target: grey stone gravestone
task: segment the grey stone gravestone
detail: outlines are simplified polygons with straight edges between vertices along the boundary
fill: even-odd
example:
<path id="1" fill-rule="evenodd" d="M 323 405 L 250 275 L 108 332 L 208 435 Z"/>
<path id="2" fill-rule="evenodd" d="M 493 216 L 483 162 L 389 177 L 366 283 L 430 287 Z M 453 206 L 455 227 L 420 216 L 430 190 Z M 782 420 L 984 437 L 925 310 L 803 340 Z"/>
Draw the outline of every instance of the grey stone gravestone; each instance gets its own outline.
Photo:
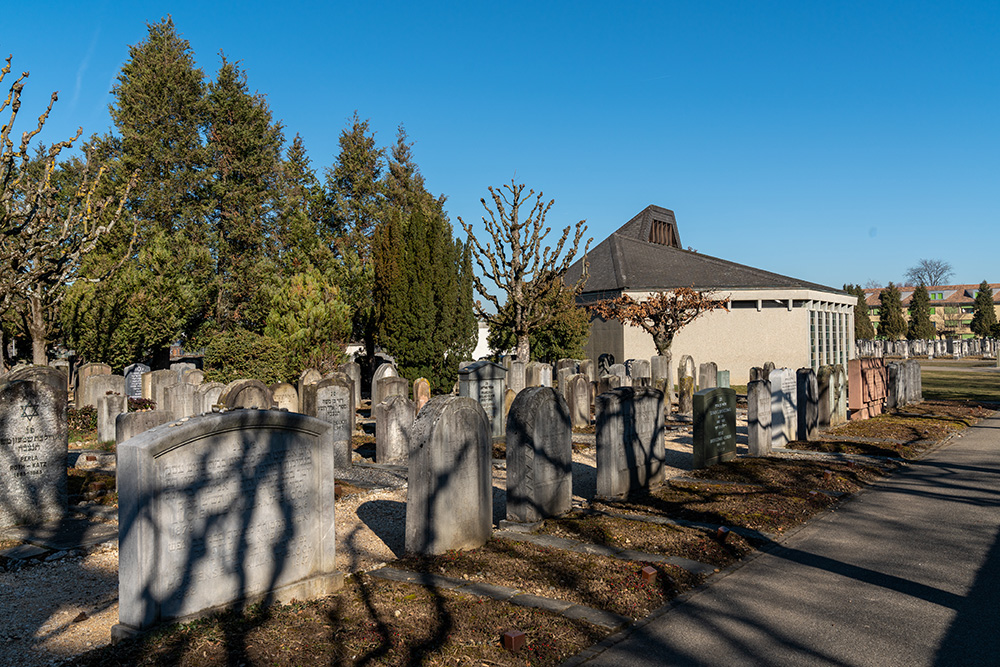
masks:
<path id="1" fill-rule="evenodd" d="M 634 378 L 652 378 L 651 367 L 650 361 L 645 359 L 633 360 L 633 364 L 631 369 L 630 376 Z"/>
<path id="2" fill-rule="evenodd" d="M 769 361 L 764 363 L 763 370 L 766 378 L 769 378 L 772 371 L 775 370 L 776 366 L 773 362 Z"/>
<path id="3" fill-rule="evenodd" d="M 352 440 L 355 427 L 356 407 L 353 403 L 353 381 L 345 374 L 337 373 L 334 377 L 322 380 L 314 386 L 317 417 L 332 425 L 330 437 L 335 449 L 335 460 L 338 468 L 345 469 L 352 465 Z"/>
<path id="4" fill-rule="evenodd" d="M 718 370 L 717 373 L 717 382 L 716 386 L 723 388 L 730 388 L 730 370 Z"/>
<path id="5" fill-rule="evenodd" d="M 672 411 L 672 405 L 675 395 L 672 362 L 672 355 L 657 355 L 652 357 L 650 361 L 650 369 L 652 381 L 652 387 L 659 390 L 664 393 L 664 398 L 665 418 L 669 418 L 669 416 Z"/>
<path id="6" fill-rule="evenodd" d="M 597 378 L 594 361 L 590 359 L 585 359 L 580 361 L 579 366 L 579 372 L 585 376 L 589 382 L 594 382 Z"/>
<path id="7" fill-rule="evenodd" d="M 768 375 L 762 367 L 751 367 L 749 374 L 749 381 L 767 381 Z"/>
<path id="8" fill-rule="evenodd" d="M 142 398 L 142 374 L 150 372 L 150 367 L 144 364 L 136 363 L 128 366 L 124 369 L 125 387 L 126 396 L 133 398 Z"/>
<path id="9" fill-rule="evenodd" d="M 298 382 L 298 394 L 300 401 L 300 412 L 304 414 L 315 416 L 315 392 L 307 389 L 310 385 L 314 385 L 323 379 L 322 375 L 318 370 L 311 368 L 306 368 L 300 375 Z"/>
<path id="10" fill-rule="evenodd" d="M 678 399 L 678 412 L 680 415 L 693 416 L 693 398 L 695 387 L 694 385 L 695 381 L 693 376 L 683 376 L 679 378 Z"/>
<path id="11" fill-rule="evenodd" d="M 370 399 L 373 405 L 377 404 L 380 400 L 377 394 L 378 381 L 384 378 L 391 377 L 398 377 L 397 369 L 390 363 L 383 363 L 374 370 L 370 387 Z"/>
<path id="12" fill-rule="evenodd" d="M 179 419 L 197 414 L 197 411 L 195 406 L 197 386 L 182 382 L 164 388 L 164 402 L 162 408 L 172 414 L 174 419 Z"/>
<path id="13" fill-rule="evenodd" d="M 693 467 L 697 469 L 736 459 L 736 392 L 730 388 L 710 388 L 701 390 L 693 396 Z"/>
<path id="14" fill-rule="evenodd" d="M 507 378 L 508 387 L 513 390 L 516 394 L 523 390 L 526 386 L 526 364 L 518 360 L 511 360 Z"/>
<path id="15" fill-rule="evenodd" d="M 503 417 L 503 399 L 506 387 L 506 371 L 503 367 L 488 361 L 479 361 L 459 371 L 459 396 L 472 398 L 478 401 L 483 408 L 490 426 L 492 437 L 503 437 L 505 425 Z"/>
<path id="16" fill-rule="evenodd" d="M 696 370 L 695 364 L 693 358 L 689 355 L 682 355 L 678 367 L 678 386 L 680 383 L 680 379 L 684 377 L 690 377 L 696 381 L 697 381 L 695 376 Z"/>
<path id="17" fill-rule="evenodd" d="M 143 387 L 144 397 L 149 398 L 153 400 L 156 408 L 163 409 L 164 405 L 164 391 L 166 387 L 174 385 L 178 383 L 177 373 L 169 370 L 157 370 L 143 375 Z M 148 378 L 149 394 L 146 394 L 146 384 Z"/>
<path id="18" fill-rule="evenodd" d="M 833 382 L 834 408 L 832 418 L 832 425 L 846 424 L 848 407 L 847 402 L 848 378 L 843 366 L 838 364 L 834 366 Z"/>
<path id="19" fill-rule="evenodd" d="M 184 370 L 182 377 L 182 381 L 185 383 L 196 386 L 200 385 L 204 382 L 205 374 L 201 369 L 193 368 L 195 369 Z"/>
<path id="20" fill-rule="evenodd" d="M 260 381 L 255 379 L 241 379 L 228 383 L 219 397 L 219 402 L 226 410 L 242 409 L 250 409 L 271 410 L 273 399 L 268 387 Z"/>
<path id="21" fill-rule="evenodd" d="M 56 390 L 44 382 L 25 380 L 0 383 L 0 498 L 0 528 L 21 524 L 32 524 L 61 519 L 67 509 L 67 449 L 68 445 L 66 392 Z"/>
<path id="22" fill-rule="evenodd" d="M 771 391 L 771 425 L 772 447 L 784 447 L 795 439 L 798 419 L 796 374 L 793 370 L 786 368 L 771 370 L 768 379 Z"/>
<path id="23" fill-rule="evenodd" d="M 174 421 L 172 415 L 164 410 L 148 410 L 144 411 L 119 414 L 116 419 L 115 438 L 116 443 L 120 444 L 125 441 L 157 426 Z"/>
<path id="24" fill-rule="evenodd" d="M 96 407 L 98 397 L 109 394 L 125 395 L 125 380 L 123 376 L 108 374 L 102 374 L 98 375 L 92 375 L 85 379 L 82 402 L 77 403 L 77 408 L 84 407 Z"/>
<path id="25" fill-rule="evenodd" d="M 213 412 L 213 406 L 218 405 L 222 392 L 225 388 L 224 384 L 217 382 L 209 382 L 196 387 L 195 394 L 195 409 L 197 414 Z"/>
<path id="26" fill-rule="evenodd" d="M 833 383 L 833 376 L 834 368 L 830 365 L 822 365 L 819 369 L 816 375 L 818 395 L 818 410 L 817 423 L 818 427 L 823 428 L 831 426 L 833 422 L 834 403 L 835 401 Z"/>
<path id="27" fill-rule="evenodd" d="M 286 382 L 273 383 L 269 388 L 276 408 L 280 410 L 286 410 L 290 412 L 300 412 L 298 392 L 294 386 Z"/>
<path id="28" fill-rule="evenodd" d="M 573 370 L 568 368 L 557 370 L 556 386 L 565 398 L 566 396 L 565 391 L 569 377 L 575 374 Z"/>
<path id="29" fill-rule="evenodd" d="M 404 378 L 395 376 L 380 378 L 375 387 L 375 392 L 372 398 L 372 406 L 385 401 L 391 396 L 400 396 L 404 398 L 408 398 L 409 390 L 409 382 Z"/>
<path id="30" fill-rule="evenodd" d="M 654 487 L 662 484 L 665 474 L 663 399 L 661 392 L 654 389 L 639 389 L 623 387 L 598 396 L 596 402 L 596 420 L 597 496 L 605 498 L 622 497 L 635 490 Z"/>
<path id="31" fill-rule="evenodd" d="M 543 386 L 551 386 L 551 366 L 540 362 L 529 362 L 526 367 L 526 380 L 525 378 L 526 387 Z"/>
<path id="32" fill-rule="evenodd" d="M 249 602 L 265 597 L 278 602 L 329 595 L 342 587 L 344 577 L 335 570 L 334 477 L 335 470 L 329 424 L 297 413 L 241 410 L 197 417 L 184 422 L 162 425 L 120 444 L 118 451 L 120 544 L 119 555 L 119 624 L 112 629 L 112 639 L 121 639 L 164 622 L 185 620 L 229 604 Z"/>
<path id="33" fill-rule="evenodd" d="M 188 362 L 176 362 L 170 364 L 169 369 L 177 374 L 178 382 L 184 382 L 184 377 L 187 371 L 198 369 L 195 364 Z"/>
<path id="34" fill-rule="evenodd" d="M 597 395 L 603 394 L 609 392 L 622 386 L 622 377 L 617 375 L 608 374 L 600 377 L 596 383 L 596 391 Z"/>
<path id="35" fill-rule="evenodd" d="M 628 377 L 626 365 L 621 363 L 611 365 L 608 369 L 608 374 L 624 378 Z"/>
<path id="36" fill-rule="evenodd" d="M 354 385 L 354 403 L 357 407 L 361 402 L 361 368 L 359 364 L 353 361 L 344 363 L 340 366 L 339 370 L 347 375 L 352 381 Z"/>
<path id="37" fill-rule="evenodd" d="M 572 428 L 584 428 L 590 425 L 591 417 L 591 385 L 583 374 L 576 374 L 567 379 L 567 392 L 565 396 L 569 411 Z"/>
<path id="38" fill-rule="evenodd" d="M 99 397 L 97 401 L 97 432 L 98 442 L 117 442 L 116 431 L 116 420 L 119 415 L 128 411 L 128 398 L 123 395 L 113 394 Z"/>
<path id="39" fill-rule="evenodd" d="M 455 549 L 473 549 L 482 546 L 490 538 L 492 525 L 491 446 L 490 429 L 486 414 L 477 400 L 449 395 L 434 397 L 425 405 L 413 425 L 408 463 L 407 504 L 405 526 L 405 549 L 407 553 L 422 555 L 437 555 Z"/>
<path id="40" fill-rule="evenodd" d="M 509 414 L 510 409 L 517 395 L 514 391 L 509 388 L 505 390 L 504 397 L 504 420 L 506 420 Z"/>
<path id="41" fill-rule="evenodd" d="M 54 367 L 34 365 L 28 365 L 12 371 L 0 378 L 0 382 L 12 382 L 25 380 L 45 383 L 56 392 L 56 398 L 66 404 L 68 400 L 67 377 L 61 369 Z"/>
<path id="42" fill-rule="evenodd" d="M 396 395 L 391 395 L 384 401 L 377 404 L 373 409 L 373 414 L 376 424 L 376 450 L 375 461 L 380 464 L 408 462 L 410 434 L 415 416 L 415 403 L 402 396 Z"/>
<path id="43" fill-rule="evenodd" d="M 700 365 L 699 368 L 698 389 L 705 389 L 712 388 L 717 386 L 717 376 L 718 370 L 716 362 L 707 362 Z"/>
<path id="44" fill-rule="evenodd" d="M 413 384 L 413 392 L 415 412 L 419 412 L 422 407 L 431 399 L 431 390 L 429 381 L 425 378 L 417 378 Z"/>
<path id="45" fill-rule="evenodd" d="M 557 378 L 560 372 L 565 370 L 569 371 L 569 375 L 577 374 L 577 363 L 575 359 L 564 358 L 558 360 L 555 365 L 555 371 Z"/>
<path id="46" fill-rule="evenodd" d="M 108 364 L 100 363 L 88 363 L 80 366 L 76 369 L 76 381 L 75 386 L 76 390 L 74 398 L 74 405 L 78 408 L 84 406 L 84 391 L 87 379 L 96 375 L 106 375 L 111 374 L 111 368 Z"/>
<path id="47" fill-rule="evenodd" d="M 572 432 L 569 410 L 562 395 L 552 388 L 537 387 L 524 390 L 514 401 L 507 419 L 507 447 L 506 452 L 507 470 L 506 493 L 507 520 L 518 522 L 534 522 L 570 511 L 572 504 Z M 586 382 L 581 374 L 572 376 Z"/>
<path id="48" fill-rule="evenodd" d="M 770 455 L 772 446 L 771 425 L 771 391 L 769 382 L 765 380 L 751 380 L 747 386 L 748 414 L 748 448 L 751 456 L 761 457 Z"/>

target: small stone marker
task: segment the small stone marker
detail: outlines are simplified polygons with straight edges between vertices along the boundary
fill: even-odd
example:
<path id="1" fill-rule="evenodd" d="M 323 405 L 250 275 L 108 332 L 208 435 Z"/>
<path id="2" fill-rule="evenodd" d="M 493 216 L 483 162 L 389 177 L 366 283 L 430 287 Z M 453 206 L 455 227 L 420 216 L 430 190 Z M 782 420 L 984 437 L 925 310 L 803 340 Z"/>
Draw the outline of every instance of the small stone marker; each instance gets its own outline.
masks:
<path id="1" fill-rule="evenodd" d="M 506 490 L 508 520 L 529 523 L 560 515 L 570 510 L 572 505 L 572 432 L 568 407 L 561 394 L 552 388 L 534 387 L 517 394 L 507 419 L 506 436 L 507 483 Z"/>
<path id="2" fill-rule="evenodd" d="M 526 637 L 524 633 L 519 631 L 511 631 L 504 633 L 502 639 L 503 647 L 509 651 L 517 651 L 524 647 L 526 642 Z"/>
<path id="3" fill-rule="evenodd" d="M 464 368 L 459 371 L 459 396 L 472 398 L 478 401 L 483 408 L 490 424 L 492 438 L 504 436 L 503 399 L 505 388 L 506 370 L 501 366 L 488 361 L 478 361 Z"/>
<path id="4" fill-rule="evenodd" d="M 114 394 L 99 397 L 97 403 L 97 420 L 98 442 L 116 442 L 116 420 L 119 415 L 128 411 L 128 400 L 126 396 Z"/>
<path id="5" fill-rule="evenodd" d="M 142 398 L 142 375 L 150 371 L 150 367 L 141 363 L 136 363 L 128 366 L 124 369 L 125 387 L 126 396 L 130 398 Z"/>
<path id="6" fill-rule="evenodd" d="M 429 381 L 425 378 L 417 378 L 413 384 L 413 394 L 415 407 L 415 411 L 419 412 L 426 403 L 431 398 L 431 390 Z"/>
<path id="7" fill-rule="evenodd" d="M 438 555 L 453 549 L 473 549 L 482 546 L 491 536 L 492 520 L 491 448 L 490 427 L 485 413 L 478 401 L 470 398 L 449 395 L 431 398 L 414 422 L 409 453 L 405 539 L 405 552 L 419 555 Z"/>
<path id="8" fill-rule="evenodd" d="M 736 392 L 729 388 L 711 388 L 698 391 L 693 398 L 693 465 L 694 469 L 708 467 L 717 463 L 736 460 Z"/>
<path id="9" fill-rule="evenodd" d="M 771 370 L 768 379 L 771 391 L 771 425 L 772 447 L 784 447 L 795 439 L 797 427 L 797 384 L 795 371 L 787 368 Z"/>
<path id="10" fill-rule="evenodd" d="M 112 639 L 119 640 L 161 623 L 190 619 L 222 606 L 267 597 L 278 602 L 329 595 L 342 587 L 344 577 L 335 571 L 334 488 L 333 450 L 328 423 L 292 412 L 240 410 L 196 417 L 184 422 L 163 425 L 122 443 L 118 448 L 120 545 L 119 558 L 119 624 L 112 629 Z"/>
<path id="11" fill-rule="evenodd" d="M 0 528 L 21 524 L 32 524 L 61 519 L 67 510 L 67 450 L 68 444 L 66 392 L 56 390 L 44 382 L 25 380 L 0 383 L 0 487 Z"/>
<path id="12" fill-rule="evenodd" d="M 621 387 L 596 398 L 596 415 L 597 496 L 607 498 L 622 497 L 635 490 L 654 487 L 662 484 L 665 473 L 663 394 L 655 389 Z"/>
<path id="13" fill-rule="evenodd" d="M 296 388 L 292 385 L 286 382 L 278 382 L 270 386 L 272 397 L 277 409 L 292 412 L 300 412 L 299 397 Z"/>
<path id="14" fill-rule="evenodd" d="M 415 415 L 415 403 L 402 396 L 394 395 L 372 408 L 376 424 L 376 450 L 375 461 L 380 464 L 397 463 L 404 463 L 408 461 L 410 434 Z"/>
<path id="15" fill-rule="evenodd" d="M 312 387 L 315 394 L 316 416 L 331 425 L 330 439 L 335 452 L 335 464 L 338 469 L 348 469 L 352 464 L 352 440 L 355 427 L 356 407 L 353 403 L 353 382 L 346 374 L 336 373 L 332 377 L 322 380 Z"/>
<path id="16" fill-rule="evenodd" d="M 747 386 L 748 414 L 747 418 L 748 426 L 748 447 L 750 456 L 761 457 L 770 455 L 772 446 L 771 425 L 771 394 L 770 385 L 767 380 L 752 380 Z"/>
<path id="17" fill-rule="evenodd" d="M 640 574 L 642 582 L 646 584 L 651 584 L 655 582 L 657 573 L 657 570 L 651 566 L 644 566 L 641 571 Z"/>

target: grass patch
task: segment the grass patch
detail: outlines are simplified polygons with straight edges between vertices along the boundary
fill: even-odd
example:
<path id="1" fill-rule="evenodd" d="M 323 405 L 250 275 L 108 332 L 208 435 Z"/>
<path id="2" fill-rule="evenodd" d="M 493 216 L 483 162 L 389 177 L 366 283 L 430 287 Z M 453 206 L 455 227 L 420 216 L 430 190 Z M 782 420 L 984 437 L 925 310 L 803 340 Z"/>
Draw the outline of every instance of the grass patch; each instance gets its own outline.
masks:
<path id="1" fill-rule="evenodd" d="M 996 406 L 1000 405 L 1000 372 L 953 372 L 923 369 L 921 375 L 923 394 L 924 398 L 942 401 L 949 400 Z"/>

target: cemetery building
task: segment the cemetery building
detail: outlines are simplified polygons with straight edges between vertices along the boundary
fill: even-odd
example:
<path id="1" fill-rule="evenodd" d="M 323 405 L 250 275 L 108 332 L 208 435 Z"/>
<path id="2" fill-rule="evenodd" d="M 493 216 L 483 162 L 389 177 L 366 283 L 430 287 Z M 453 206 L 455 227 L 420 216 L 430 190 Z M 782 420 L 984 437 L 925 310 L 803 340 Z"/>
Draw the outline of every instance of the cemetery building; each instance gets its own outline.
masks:
<path id="1" fill-rule="evenodd" d="M 939 337 L 969 339 L 976 337 L 970 326 L 973 318 L 975 298 L 979 290 L 980 284 L 963 284 L 961 285 L 943 285 L 927 287 L 930 303 L 930 318 Z M 873 325 L 877 327 L 879 321 L 880 295 L 883 288 L 865 288 L 866 300 Z M 909 310 L 915 286 L 898 286 L 904 311 L 904 318 L 909 319 Z M 995 296 L 1000 294 L 1000 283 L 988 284 Z M 994 309 L 1000 319 L 1000 306 L 994 302 Z"/>
<path id="2" fill-rule="evenodd" d="M 589 277 L 577 303 L 584 304 L 625 294 L 639 301 L 657 292 L 687 287 L 701 291 L 714 290 L 716 298 L 729 297 L 729 307 L 705 313 L 677 333 L 671 349 L 675 363 L 685 354 L 700 362 L 715 361 L 719 369 L 729 370 L 736 384 L 745 382 L 751 368 L 772 360 L 778 367 L 800 368 L 845 363 L 854 355 L 854 313 L 855 297 L 840 290 L 683 249 L 674 212 L 651 204 L 588 253 Z M 603 353 L 611 353 L 619 363 L 630 358 L 646 360 L 657 353 L 651 336 L 640 328 L 594 316 L 586 349 L 588 357 L 596 360 Z M 566 283 L 578 280 L 583 267 L 580 259 L 567 272 Z"/>

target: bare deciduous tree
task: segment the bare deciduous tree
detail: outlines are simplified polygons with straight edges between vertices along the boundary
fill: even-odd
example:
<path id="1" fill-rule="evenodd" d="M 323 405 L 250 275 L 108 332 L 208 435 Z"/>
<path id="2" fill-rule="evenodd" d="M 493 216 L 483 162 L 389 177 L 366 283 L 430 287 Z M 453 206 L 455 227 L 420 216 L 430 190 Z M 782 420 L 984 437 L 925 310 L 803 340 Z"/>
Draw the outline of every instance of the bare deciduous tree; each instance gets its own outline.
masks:
<path id="1" fill-rule="evenodd" d="M 572 263 L 586 228 L 583 219 L 573 227 L 566 227 L 554 248 L 541 245 L 551 229 L 545 226 L 545 218 L 555 201 L 543 202 L 543 193 L 530 190 L 525 194 L 525 185 L 512 182 L 499 188 L 488 187 L 494 205 L 491 209 L 484 197 L 481 202 L 488 215 L 482 219 L 491 240 L 482 245 L 475 237 L 471 225 L 458 218 L 472 245 L 473 255 L 484 276 L 506 294 L 506 306 L 487 290 L 478 276 L 472 276 L 478 293 L 495 307 L 496 314 L 486 312 L 479 301 L 476 305 L 476 315 L 492 324 L 505 312 L 515 337 L 517 357 L 526 361 L 530 359 L 529 333 L 556 318 L 549 295 L 559 292 L 551 288 L 555 281 L 562 282 L 564 274 Z M 581 291 L 588 275 L 585 262 L 580 281 L 571 287 L 576 295 Z M 563 256 L 563 249 L 573 231 L 572 245 Z M 532 203 L 527 216 L 522 217 L 522 207 Z M 591 239 L 587 239 L 583 252 L 585 258 Z"/>
<path id="2" fill-rule="evenodd" d="M 917 286 L 921 285 L 930 286 L 945 285 L 954 272 L 950 263 L 942 260 L 930 259 L 920 259 L 916 265 L 908 269 L 904 275 L 904 283 L 909 286 Z"/>
<path id="3" fill-rule="evenodd" d="M 21 102 L 21 95 L 28 72 L 23 72 L 12 85 L 5 100 L 0 103 L 0 114 L 9 113 L 7 121 L 0 129 L 0 315 L 14 307 L 23 319 L 32 342 L 33 363 L 46 364 L 46 340 L 51 320 L 48 316 L 64 294 L 63 287 L 78 279 L 101 280 L 118 266 L 113 266 L 95 278 L 80 275 L 81 261 L 115 225 L 122 215 L 124 204 L 136 177 L 125 184 L 121 196 L 99 194 L 100 187 L 107 177 L 105 166 L 92 170 L 89 158 L 85 161 L 80 180 L 70 193 L 61 192 L 55 178 L 57 158 L 62 150 L 71 147 L 81 134 L 81 130 L 71 139 L 54 144 L 33 162 L 29 155 L 29 143 L 41 130 L 57 98 L 55 92 L 33 130 L 23 132 L 17 146 L 11 136 Z M 11 71 L 11 56 L 0 72 L 0 83 Z"/>

